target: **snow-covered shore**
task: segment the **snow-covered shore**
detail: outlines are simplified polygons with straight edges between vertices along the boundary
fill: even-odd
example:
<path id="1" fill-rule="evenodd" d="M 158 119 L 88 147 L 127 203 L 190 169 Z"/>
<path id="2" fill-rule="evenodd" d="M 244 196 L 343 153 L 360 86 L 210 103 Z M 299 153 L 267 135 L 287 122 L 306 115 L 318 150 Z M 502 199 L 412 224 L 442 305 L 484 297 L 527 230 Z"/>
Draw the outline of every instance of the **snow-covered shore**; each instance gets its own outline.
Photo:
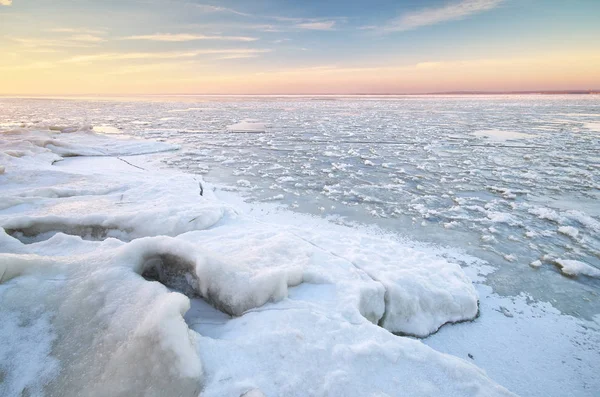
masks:
<path id="1" fill-rule="evenodd" d="M 24 129 L 2 132 L 0 144 L 0 197 L 0 376 L 0 395 L 78 395 L 84 389 L 87 395 L 168 395 L 237 396 L 263 393 L 268 396 L 343 395 L 452 395 L 479 396 L 512 395 L 467 359 L 440 353 L 421 341 L 395 334 L 426 336 L 438 331 L 444 324 L 475 319 L 481 297 L 455 257 L 379 235 L 299 215 L 282 215 L 276 211 L 259 219 L 235 197 L 216 193 L 197 176 L 159 167 L 160 152 L 178 149 L 170 144 L 95 134 L 88 129 L 55 131 Z M 452 343 L 452 331 L 446 326 L 428 342 L 439 350 L 461 355 Z M 588 323 L 590 349 L 580 349 L 591 369 L 598 357 L 597 323 Z M 555 327 L 539 331 L 545 336 L 567 320 L 553 312 Z M 474 265 L 466 270 L 473 279 L 486 267 Z M 475 323 L 452 327 L 459 330 L 485 322 L 486 311 Z M 488 350 L 475 347 L 475 363 Z M 539 389 L 527 382 L 520 392 Z M 568 368 L 588 374 L 575 364 Z M 575 330 L 578 319 L 568 324 Z M 535 313 L 516 324 L 526 323 Z"/>

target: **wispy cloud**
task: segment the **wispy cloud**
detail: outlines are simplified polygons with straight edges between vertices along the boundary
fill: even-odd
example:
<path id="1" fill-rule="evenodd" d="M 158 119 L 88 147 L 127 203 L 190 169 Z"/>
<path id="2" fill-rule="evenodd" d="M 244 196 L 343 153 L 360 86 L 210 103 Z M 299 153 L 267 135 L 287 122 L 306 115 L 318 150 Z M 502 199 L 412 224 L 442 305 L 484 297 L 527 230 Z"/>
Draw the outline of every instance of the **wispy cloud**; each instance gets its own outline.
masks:
<path id="1" fill-rule="evenodd" d="M 241 16 L 247 16 L 245 17 L 253 16 L 252 14 L 241 12 L 231 8 L 224 7 L 205 4 L 198 4 L 197 7 L 206 12 L 220 12 L 229 13 Z"/>
<path id="2" fill-rule="evenodd" d="M 60 33 L 81 34 L 88 34 L 97 35 L 106 34 L 106 30 L 102 29 L 77 28 L 71 28 L 59 27 L 61 28 L 57 28 L 47 29 L 46 32 L 55 33 Z"/>
<path id="3" fill-rule="evenodd" d="M 336 23 L 335 21 L 319 21 L 315 22 L 305 22 L 299 23 L 295 25 L 297 28 L 309 30 L 334 30 L 334 27 Z"/>
<path id="4" fill-rule="evenodd" d="M 97 43 L 103 42 L 107 40 L 105 38 L 96 35 L 88 34 L 80 34 L 76 35 L 73 35 L 67 38 L 70 40 L 78 42 Z"/>
<path id="5" fill-rule="evenodd" d="M 8 6 L 12 5 L 12 0 L 0 0 L 0 6 Z"/>
<path id="6" fill-rule="evenodd" d="M 31 38 L 9 37 L 10 40 L 26 48 L 32 49 L 33 48 L 38 49 L 43 48 L 47 49 L 58 48 L 80 48 L 93 47 L 98 42 L 88 40 L 91 38 L 85 38 L 79 37 L 80 41 L 76 39 L 78 37 L 66 39 L 53 39 Z"/>
<path id="7" fill-rule="evenodd" d="M 71 28 L 56 28 L 46 30 L 47 34 L 39 37 L 7 37 L 8 39 L 21 46 L 24 51 L 35 52 L 56 52 L 58 48 L 62 49 L 69 48 L 82 48 L 95 47 L 99 44 L 107 41 L 105 37 L 106 32 L 99 30 Z"/>
<path id="8" fill-rule="evenodd" d="M 256 54 L 230 54 L 232 55 L 227 55 L 218 57 L 215 59 L 220 60 L 229 60 L 240 59 L 255 58 L 259 56 Z"/>
<path id="9" fill-rule="evenodd" d="M 230 55 L 255 55 L 270 52 L 270 49 L 207 49 L 201 50 L 175 52 L 140 52 L 118 53 L 104 53 L 88 55 L 75 56 L 61 61 L 64 63 L 86 63 L 102 61 L 125 60 L 169 59 L 193 58 L 203 55 L 221 55 L 225 56 Z"/>
<path id="10" fill-rule="evenodd" d="M 170 34 L 156 33 L 158 34 L 144 35 L 139 35 L 124 37 L 120 40 L 141 40 L 165 42 L 182 42 L 204 40 L 211 40 L 234 41 L 249 42 L 258 40 L 256 39 L 258 38 L 241 36 L 220 36 L 212 35 L 190 34 Z"/>
<path id="11" fill-rule="evenodd" d="M 267 15 L 253 14 L 239 11 L 235 9 L 205 4 L 200 4 L 196 6 L 207 12 L 215 12 L 228 13 L 251 18 L 281 22 L 274 24 L 257 25 L 257 29 L 266 32 L 280 32 L 292 29 L 313 30 L 334 30 L 337 21 L 344 21 L 348 19 L 344 17 L 318 18 L 309 18 L 293 17 L 273 15 Z"/>
<path id="12" fill-rule="evenodd" d="M 438 8 L 428 8 L 405 14 L 398 17 L 381 27 L 366 27 L 364 28 L 389 32 L 393 32 L 413 30 L 425 26 L 429 26 L 448 21 L 461 20 L 473 15 L 493 9 L 499 6 L 505 0 L 463 0 L 458 2 L 450 3 Z"/>

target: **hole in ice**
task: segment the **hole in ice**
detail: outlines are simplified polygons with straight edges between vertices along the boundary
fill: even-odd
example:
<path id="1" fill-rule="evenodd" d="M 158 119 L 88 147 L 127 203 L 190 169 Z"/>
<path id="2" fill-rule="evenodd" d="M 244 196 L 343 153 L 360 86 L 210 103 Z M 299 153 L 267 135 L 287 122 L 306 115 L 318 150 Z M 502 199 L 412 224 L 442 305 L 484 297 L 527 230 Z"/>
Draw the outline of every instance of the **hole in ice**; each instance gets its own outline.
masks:
<path id="1" fill-rule="evenodd" d="M 194 270 L 196 265 L 191 261 L 172 254 L 160 254 L 147 259 L 143 266 L 142 277 L 149 281 L 157 281 L 172 289 L 176 290 L 191 298 L 196 298 L 200 297 L 199 290 L 199 280 Z"/>
<path id="2" fill-rule="evenodd" d="M 217 309 L 202 298 L 199 293 L 199 281 L 195 271 L 195 263 L 189 260 L 170 254 L 160 254 L 147 259 L 143 266 L 142 277 L 149 281 L 156 281 L 161 283 L 166 286 L 169 290 L 182 293 L 190 299 L 190 308 L 183 318 L 190 328 L 204 336 L 215 338 L 219 337 L 220 333 L 220 327 L 230 320 L 231 316 Z"/>
<path id="3" fill-rule="evenodd" d="M 5 229 L 6 233 L 17 239 L 25 244 L 32 244 L 48 240 L 58 233 L 61 233 L 69 235 L 78 236 L 85 240 L 92 241 L 101 241 L 110 238 L 115 238 L 124 241 L 129 241 L 129 231 L 116 228 L 106 227 L 98 225 L 70 225 L 52 222 L 50 223 L 35 223 L 27 227 L 10 227 Z"/>

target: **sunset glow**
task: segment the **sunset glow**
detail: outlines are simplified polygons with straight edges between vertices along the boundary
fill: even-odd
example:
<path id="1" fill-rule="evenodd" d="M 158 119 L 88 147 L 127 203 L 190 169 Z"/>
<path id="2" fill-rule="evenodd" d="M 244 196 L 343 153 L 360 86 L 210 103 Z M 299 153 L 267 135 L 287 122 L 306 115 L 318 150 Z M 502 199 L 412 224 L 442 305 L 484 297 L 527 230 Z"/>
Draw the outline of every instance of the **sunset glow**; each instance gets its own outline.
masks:
<path id="1" fill-rule="evenodd" d="M 600 32 L 600 3 L 595 1 L 440 0 L 417 2 L 376 1 L 320 2 L 264 1 L 260 2 L 171 0 L 78 1 L 54 0 L 1 0 L 0 7 L 0 95 L 139 94 L 237 94 L 418 93 L 458 91 L 581 90 L 600 89 Z"/>

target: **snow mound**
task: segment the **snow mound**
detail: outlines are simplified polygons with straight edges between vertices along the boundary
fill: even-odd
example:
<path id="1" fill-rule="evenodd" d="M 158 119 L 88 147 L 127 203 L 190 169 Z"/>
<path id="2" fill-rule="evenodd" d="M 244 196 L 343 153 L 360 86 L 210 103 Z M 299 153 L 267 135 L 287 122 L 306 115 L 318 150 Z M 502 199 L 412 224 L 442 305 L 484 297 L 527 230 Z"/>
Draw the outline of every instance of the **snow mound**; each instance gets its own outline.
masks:
<path id="1" fill-rule="evenodd" d="M 153 277 L 164 284 L 190 296 L 198 295 L 204 298 L 218 309 L 231 315 L 240 315 L 248 310 L 262 305 L 270 301 L 277 301 L 287 297 L 287 286 L 301 283 L 301 276 L 288 272 L 267 271 L 261 272 L 238 260 L 233 256 L 228 256 L 228 262 L 223 262 L 198 250 L 195 245 L 176 239 L 161 236 L 138 239 L 128 244 L 117 257 L 118 263 L 130 263 L 136 273 Z"/>
<path id="2" fill-rule="evenodd" d="M 559 266 L 561 272 L 565 275 L 570 276 L 574 276 L 583 275 L 596 278 L 600 278 L 600 270 L 592 266 L 580 261 L 575 260 L 559 259 L 555 259 L 555 264 Z"/>
<path id="3" fill-rule="evenodd" d="M 444 324 L 474 319 L 478 312 L 478 295 L 471 282 L 458 265 L 429 253 L 417 250 L 389 239 L 373 237 L 362 234 L 347 234 L 342 236 L 321 232 L 308 238 L 319 246 L 351 263 L 385 288 L 385 313 L 379 321 L 381 326 L 392 332 L 423 337 L 435 332 Z"/>
<path id="4" fill-rule="evenodd" d="M 575 227 L 569 226 L 562 226 L 558 228 L 558 232 L 568 236 L 572 238 L 577 238 L 578 234 L 579 236 L 579 231 Z"/>
<path id="5" fill-rule="evenodd" d="M 77 395 L 82 389 L 91 396 L 132 394 L 165 395 L 175 388 L 183 395 L 196 396 L 202 383 L 202 367 L 195 348 L 195 342 L 182 317 L 189 307 L 189 300 L 181 294 L 169 293 L 162 285 L 149 283 L 126 268 L 110 266 L 102 255 L 65 258 L 39 272 L 28 269 L 30 274 L 15 278 L 0 285 L 0 314 L 3 319 L 18 316 L 21 327 L 0 328 L 2 339 L 19 337 L 23 342 L 36 341 L 23 357 L 34 359 L 21 366 L 22 376 L 13 366 L 2 369 L 9 377 L 0 387 L 1 395 L 19 395 L 26 390 L 44 390 L 47 395 Z M 2 254 L 0 258 L 8 267 L 39 266 L 39 262 L 25 256 Z M 19 345 L 1 344 L 0 357 L 14 351 Z"/>

